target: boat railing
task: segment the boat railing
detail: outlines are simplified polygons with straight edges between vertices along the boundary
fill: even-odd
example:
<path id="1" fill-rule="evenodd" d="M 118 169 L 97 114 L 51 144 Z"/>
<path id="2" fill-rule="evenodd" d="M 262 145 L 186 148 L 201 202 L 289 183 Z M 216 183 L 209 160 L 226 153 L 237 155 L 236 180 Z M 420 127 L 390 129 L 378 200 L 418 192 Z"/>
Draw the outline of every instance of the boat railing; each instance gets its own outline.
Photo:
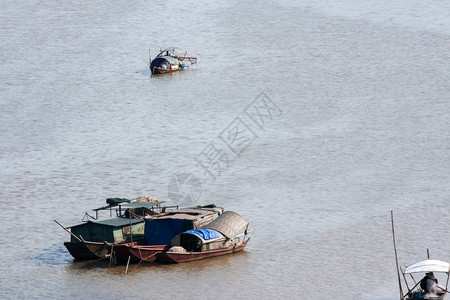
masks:
<path id="1" fill-rule="evenodd" d="M 181 61 L 188 61 L 192 63 L 193 64 L 197 63 L 197 58 L 193 57 L 189 57 L 185 56 L 184 57 L 180 56 L 175 56 L 175 58 Z"/>
<path id="2" fill-rule="evenodd" d="M 92 216 L 87 212 L 85 212 L 85 214 L 82 219 L 81 221 L 84 222 L 88 222 L 90 217 L 92 219 L 94 220 L 97 220 L 98 216 L 98 215 L 97 213 L 96 217 Z"/>

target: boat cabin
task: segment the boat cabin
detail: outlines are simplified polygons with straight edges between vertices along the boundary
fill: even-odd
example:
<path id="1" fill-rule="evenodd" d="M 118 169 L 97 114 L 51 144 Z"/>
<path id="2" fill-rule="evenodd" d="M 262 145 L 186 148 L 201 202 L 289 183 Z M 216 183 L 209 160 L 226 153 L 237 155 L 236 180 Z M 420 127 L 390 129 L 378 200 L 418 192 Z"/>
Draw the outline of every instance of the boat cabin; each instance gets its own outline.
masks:
<path id="1" fill-rule="evenodd" d="M 247 233 L 248 222 L 238 214 L 231 211 L 227 211 L 201 229 L 193 229 L 185 231 L 175 236 L 170 243 L 171 247 L 181 247 L 188 252 L 201 252 L 207 250 L 221 249 L 228 246 L 242 237 L 245 237 Z"/>
<path id="2" fill-rule="evenodd" d="M 178 209 L 170 211 L 166 211 L 160 214 L 149 216 L 145 218 L 145 243 L 148 245 L 170 245 L 172 238 L 181 233 L 188 230 L 202 228 L 213 220 L 216 215 L 222 213 L 223 209 L 214 205 L 205 206 L 194 208 L 188 208 Z"/>
<path id="3" fill-rule="evenodd" d="M 79 242 L 78 237 L 85 241 L 100 242 L 121 243 L 144 238 L 144 216 L 149 215 L 156 214 L 155 209 L 160 209 L 160 202 L 127 202 L 119 198 L 109 198 L 107 201 L 108 205 L 95 209 L 95 218 L 86 213 L 82 223 L 69 227 L 71 230 L 71 242 Z M 109 217 L 105 218 L 99 218 L 99 211 L 109 211 Z"/>
<path id="4" fill-rule="evenodd" d="M 220 249 L 226 246 L 226 238 L 219 232 L 214 230 L 208 229 L 192 229 L 194 230 L 189 230 L 182 233 L 173 238 L 171 242 L 171 246 L 180 246 L 184 248 L 188 252 L 199 252 L 203 251 L 208 250 Z"/>
<path id="5" fill-rule="evenodd" d="M 131 219 L 120 217 L 109 218 L 111 219 L 97 220 L 91 220 L 85 223 L 84 223 L 70 227 L 73 234 L 87 241 L 92 241 L 118 243 L 128 242 L 134 239 L 142 239 L 144 234 L 144 220 L 136 218 Z M 72 234 L 71 238 L 71 242 L 79 242 Z"/>

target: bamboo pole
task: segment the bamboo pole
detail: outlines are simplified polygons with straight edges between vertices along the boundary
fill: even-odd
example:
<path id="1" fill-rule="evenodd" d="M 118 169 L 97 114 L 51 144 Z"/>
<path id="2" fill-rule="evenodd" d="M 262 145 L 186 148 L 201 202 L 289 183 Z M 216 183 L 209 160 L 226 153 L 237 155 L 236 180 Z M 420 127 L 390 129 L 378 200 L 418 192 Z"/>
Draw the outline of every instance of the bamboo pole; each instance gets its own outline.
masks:
<path id="1" fill-rule="evenodd" d="M 141 259 L 137 265 L 136 264 L 135 269 L 143 262 L 145 262 Z"/>
<path id="2" fill-rule="evenodd" d="M 450 272 L 448 272 L 447 275 L 448 275 L 446 283 L 446 288 L 448 288 L 448 285 L 450 277 Z"/>
<path id="3" fill-rule="evenodd" d="M 127 274 L 130 261 L 131 256 L 129 256 L 128 259 L 126 268 L 125 273 L 126 274 Z"/>
<path id="4" fill-rule="evenodd" d="M 129 213 L 129 224 L 130 232 L 131 242 L 133 242 L 133 230 L 131 222 L 131 211 L 129 210 L 128 209 Z"/>
<path id="5" fill-rule="evenodd" d="M 58 222 L 59 221 L 54 220 L 54 222 L 55 222 L 60 226 L 66 231 L 78 240 L 78 241 L 83 242 L 83 241 L 69 230 Z"/>
<path id="6" fill-rule="evenodd" d="M 403 276 L 407 289 L 410 290 L 409 287 L 408 282 L 406 278 L 405 274 L 401 266 L 400 269 Z"/>
<path id="7" fill-rule="evenodd" d="M 440 285 L 437 285 L 441 290 L 447 293 L 450 293 L 450 291 L 447 290 L 447 289 Z"/>
<path id="8" fill-rule="evenodd" d="M 417 283 L 409 290 L 408 291 L 405 295 L 402 296 L 401 300 L 406 298 L 409 292 L 409 291 L 413 291 L 420 283 L 422 281 L 420 281 Z"/>
<path id="9" fill-rule="evenodd" d="M 399 270 L 398 260 L 396 244 L 395 240 L 394 221 L 393 215 L 393 211 L 391 209 L 391 221 L 392 229 L 393 243 L 395 255 L 396 262 L 396 266 L 398 279 L 399 288 L 400 296 L 400 300 L 403 299 L 403 294 L 401 282 Z"/>
<path id="10" fill-rule="evenodd" d="M 150 47 L 149 49 L 149 68 L 150 68 L 152 60 L 150 51 Z"/>
<path id="11" fill-rule="evenodd" d="M 111 252 L 110 256 L 109 267 L 111 267 L 112 259 L 113 261 L 114 249 L 114 242 L 111 247 Z"/>

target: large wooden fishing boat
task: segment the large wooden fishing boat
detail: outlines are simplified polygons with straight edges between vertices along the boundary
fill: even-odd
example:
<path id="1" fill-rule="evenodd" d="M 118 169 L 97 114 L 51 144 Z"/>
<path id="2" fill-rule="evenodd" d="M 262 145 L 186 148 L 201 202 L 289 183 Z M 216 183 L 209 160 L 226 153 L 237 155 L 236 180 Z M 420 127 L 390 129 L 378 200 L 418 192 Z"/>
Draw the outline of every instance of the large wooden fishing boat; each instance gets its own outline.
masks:
<path id="1" fill-rule="evenodd" d="M 244 241 L 228 243 L 229 244 L 225 246 L 222 244 L 220 248 L 211 250 L 190 251 L 188 252 L 181 249 L 181 251 L 173 247 L 169 250 L 164 252 L 160 252 L 156 254 L 158 262 L 165 263 L 179 263 L 193 261 L 211 257 L 215 257 L 230 254 L 244 250 L 250 238 L 249 238 Z M 205 246 L 212 243 L 204 243 Z"/>
<path id="2" fill-rule="evenodd" d="M 126 199 L 116 198 L 110 198 L 106 200 L 109 205 L 94 209 L 95 216 L 86 213 L 82 223 L 66 228 L 55 220 L 61 227 L 71 234 L 71 241 L 63 243 L 71 255 L 77 260 L 99 259 L 107 257 L 110 255 L 112 245 L 126 243 L 133 245 L 144 239 L 144 216 L 155 214 L 161 209 L 160 205 L 161 201 L 150 202 L 132 201 Z M 99 218 L 99 212 L 109 210 L 109 217 Z"/>

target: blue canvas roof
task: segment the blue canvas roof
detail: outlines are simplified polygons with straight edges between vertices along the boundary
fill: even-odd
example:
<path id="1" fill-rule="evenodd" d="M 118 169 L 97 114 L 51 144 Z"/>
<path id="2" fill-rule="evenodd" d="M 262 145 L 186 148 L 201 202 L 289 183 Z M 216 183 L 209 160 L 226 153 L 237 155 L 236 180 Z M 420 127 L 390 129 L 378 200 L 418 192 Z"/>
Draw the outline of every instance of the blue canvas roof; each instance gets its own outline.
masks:
<path id="1" fill-rule="evenodd" d="M 220 237 L 218 233 L 218 232 L 215 231 L 210 229 L 193 229 L 185 232 L 183 233 L 189 233 L 194 234 L 200 237 L 204 240 L 206 240 L 218 238 Z"/>

